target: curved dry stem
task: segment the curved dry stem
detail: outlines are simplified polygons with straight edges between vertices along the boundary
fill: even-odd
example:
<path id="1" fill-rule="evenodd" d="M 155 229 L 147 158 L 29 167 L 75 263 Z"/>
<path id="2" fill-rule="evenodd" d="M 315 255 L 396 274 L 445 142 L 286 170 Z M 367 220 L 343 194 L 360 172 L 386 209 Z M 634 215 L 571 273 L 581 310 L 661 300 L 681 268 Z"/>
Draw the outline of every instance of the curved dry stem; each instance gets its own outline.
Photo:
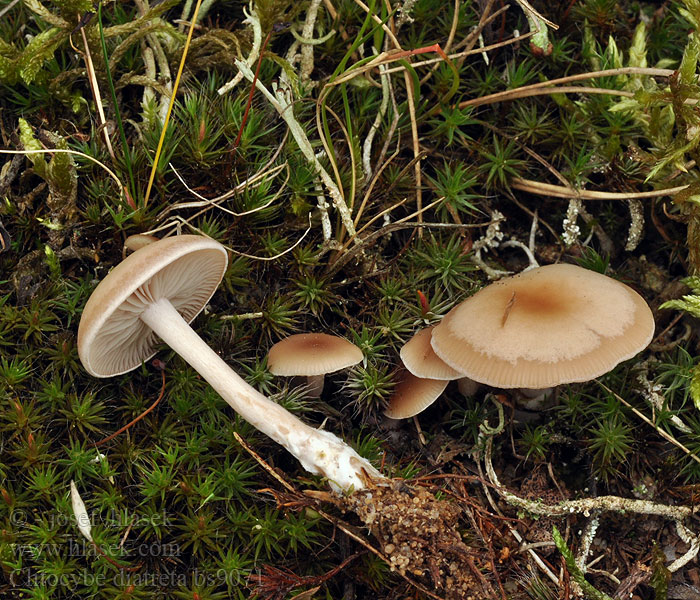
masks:
<path id="1" fill-rule="evenodd" d="M 345 124 L 340 118 L 334 110 L 327 106 L 324 108 L 333 116 L 341 130 L 347 146 L 351 164 L 351 185 L 349 197 L 344 198 L 351 213 L 354 205 L 356 185 L 356 159 L 349 133 Z M 342 180 L 335 160 L 330 161 L 333 168 L 337 184 L 340 190 L 342 184 Z M 330 149 L 325 138 L 319 129 L 319 136 L 323 143 L 326 154 L 330 159 Z"/>
<path id="2" fill-rule="evenodd" d="M 571 199 L 594 200 L 623 200 L 653 198 L 661 197 L 678 193 L 686 189 L 687 185 L 679 186 L 644 192 L 608 192 L 585 190 L 578 190 L 572 187 L 562 186 L 535 181 L 522 178 L 513 178 L 510 183 L 513 188 L 537 195 Z"/>
<path id="3" fill-rule="evenodd" d="M 354 221 L 355 226 L 358 227 L 360 219 L 368 202 L 372 192 L 382 173 L 398 155 L 400 151 L 400 146 L 397 146 L 396 151 L 385 161 L 381 165 L 377 171 L 375 172 L 365 193 L 362 201 L 356 213 Z"/>
<path id="4" fill-rule="evenodd" d="M 617 90 L 606 90 L 602 88 L 594 88 L 574 86 L 564 86 L 556 89 L 549 87 L 572 82 L 609 76 L 626 75 L 640 75 L 670 77 L 674 72 L 674 70 L 642 67 L 625 67 L 621 68 L 611 69 L 583 73 L 541 82 L 518 88 L 492 94 L 459 103 L 459 109 L 468 106 L 476 106 L 543 94 L 534 92 L 538 90 L 549 89 L 549 93 L 568 93 L 580 91 L 586 91 L 590 93 L 604 93 L 633 97 L 633 93 Z"/>
<path id="5" fill-rule="evenodd" d="M 536 515 L 552 517 L 562 517 L 574 514 L 581 514 L 588 516 L 595 511 L 601 511 L 659 516 L 676 521 L 682 521 L 697 513 L 700 507 L 681 505 L 668 505 L 655 502 L 609 495 L 573 500 L 567 500 L 554 504 L 547 504 L 540 501 L 531 500 L 520 497 L 506 489 L 500 482 L 492 463 L 492 457 L 493 438 L 502 432 L 504 427 L 503 410 L 501 404 L 497 403 L 499 411 L 499 424 L 495 427 L 491 428 L 486 420 L 480 427 L 480 438 L 483 442 L 483 460 L 486 473 L 491 484 L 501 497 L 508 503 Z"/>
<path id="6" fill-rule="evenodd" d="M 560 93 L 584 93 L 606 95 L 620 96 L 630 98 L 634 98 L 634 93 L 627 91 L 586 86 L 562 86 L 558 87 L 552 87 L 532 89 L 521 88 L 461 102 L 458 106 L 459 108 L 474 107 L 506 101 L 529 97 L 546 95 Z"/>
<path id="7" fill-rule="evenodd" d="M 264 262 L 273 261 L 294 250 L 307 236 L 311 229 L 311 215 L 309 212 L 309 225 L 299 239 L 289 247 L 283 251 L 273 256 L 268 257 L 264 257 L 248 254 L 234 249 L 229 246 L 225 246 L 227 250 L 234 254 L 255 260 Z M 173 227 L 178 236 L 183 225 L 200 235 L 208 237 L 206 233 L 190 223 L 190 220 L 195 218 L 195 216 L 188 219 L 178 216 L 173 217 L 174 222 L 169 222 L 158 228 L 149 231 L 148 234 L 156 233 Z"/>
<path id="8" fill-rule="evenodd" d="M 290 177 L 290 171 L 288 163 L 286 161 L 272 169 L 267 173 L 260 173 L 248 180 L 236 186 L 233 191 L 241 191 L 246 188 L 252 188 L 257 187 L 263 183 L 262 176 L 268 174 L 275 177 L 281 170 L 286 170 L 286 176 L 284 180 L 270 200 L 264 204 L 260 206 L 250 210 L 238 213 L 220 205 L 221 199 L 225 197 L 231 197 L 233 194 L 229 192 L 223 196 L 212 199 L 208 199 L 191 188 L 179 174 L 172 164 L 169 164 L 176 176 L 187 190 L 194 195 L 202 200 L 201 202 L 190 202 L 177 204 L 172 208 L 191 208 L 205 206 L 209 208 L 216 208 L 234 217 L 241 217 L 258 212 L 268 207 L 276 201 L 285 189 Z M 201 214 L 207 210 L 198 212 L 193 218 Z M 254 178 L 256 185 L 252 184 Z"/>
<path id="9" fill-rule="evenodd" d="M 459 12 L 460 0 L 454 0 L 453 15 L 450 31 L 444 46 L 443 50 L 446 55 L 451 58 L 448 53 L 454 41 L 459 20 Z M 439 64 L 445 60 L 441 57 L 439 57 L 429 71 L 420 81 L 420 85 L 424 85 L 439 67 Z M 417 67 L 414 63 L 413 68 Z"/>

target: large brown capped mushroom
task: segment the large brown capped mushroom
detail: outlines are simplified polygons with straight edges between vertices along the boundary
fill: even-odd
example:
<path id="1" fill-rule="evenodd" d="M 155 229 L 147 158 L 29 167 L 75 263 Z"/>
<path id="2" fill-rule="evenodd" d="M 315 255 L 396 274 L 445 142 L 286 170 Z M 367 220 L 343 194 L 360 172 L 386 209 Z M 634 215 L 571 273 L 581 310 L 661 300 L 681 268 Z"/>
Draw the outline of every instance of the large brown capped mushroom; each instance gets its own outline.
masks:
<path id="1" fill-rule="evenodd" d="M 652 312 L 642 297 L 629 287 L 614 279 L 574 265 L 558 264 L 533 269 L 487 286 L 451 310 L 433 331 L 431 344 L 437 355 L 450 366 L 477 381 L 494 387 L 540 389 L 565 383 L 591 380 L 613 369 L 617 364 L 634 356 L 646 347 L 652 339 L 655 325 Z"/>

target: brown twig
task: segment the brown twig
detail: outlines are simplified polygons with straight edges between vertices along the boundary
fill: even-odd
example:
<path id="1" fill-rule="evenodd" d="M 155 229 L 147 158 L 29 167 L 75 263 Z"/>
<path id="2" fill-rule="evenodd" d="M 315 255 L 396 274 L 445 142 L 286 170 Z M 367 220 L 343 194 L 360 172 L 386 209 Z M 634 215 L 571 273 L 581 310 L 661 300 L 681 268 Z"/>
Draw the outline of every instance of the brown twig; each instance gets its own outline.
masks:
<path id="1" fill-rule="evenodd" d="M 686 189 L 687 185 L 679 186 L 644 192 L 611 192 L 584 190 L 571 187 L 555 185 L 517 177 L 511 180 L 510 184 L 513 188 L 530 193 L 538 195 L 569 199 L 578 198 L 585 200 L 616 200 L 645 199 L 673 195 Z"/>
<path id="2" fill-rule="evenodd" d="M 545 94 L 552 93 L 574 93 L 579 92 L 600 93 L 633 97 L 633 93 L 617 90 L 609 90 L 601 88 L 572 86 L 549 87 L 577 81 L 619 75 L 640 75 L 670 77 L 675 71 L 668 69 L 663 69 L 636 67 L 623 67 L 625 68 L 611 69 L 583 73 L 520 87 L 512 90 L 508 90 L 465 101 L 459 104 L 459 108 L 489 104 L 538 95 L 542 95 L 543 89 Z"/>
<path id="3" fill-rule="evenodd" d="M 264 598 L 278 598 L 281 593 L 287 594 L 295 588 L 314 586 L 316 591 L 324 583 L 336 575 L 355 559 L 365 553 L 358 552 L 347 558 L 340 564 L 323 574 L 315 576 L 300 576 L 287 569 L 282 569 L 269 565 L 263 565 L 262 572 L 249 577 L 249 581 L 254 582 L 254 592 Z"/>
<path id="4" fill-rule="evenodd" d="M 143 412 L 130 422 L 109 436 L 95 443 L 96 448 L 97 447 L 110 441 L 123 432 L 142 419 L 156 408 L 164 396 L 165 390 L 165 370 L 161 368 L 162 380 L 162 386 L 159 395 L 155 401 Z"/>

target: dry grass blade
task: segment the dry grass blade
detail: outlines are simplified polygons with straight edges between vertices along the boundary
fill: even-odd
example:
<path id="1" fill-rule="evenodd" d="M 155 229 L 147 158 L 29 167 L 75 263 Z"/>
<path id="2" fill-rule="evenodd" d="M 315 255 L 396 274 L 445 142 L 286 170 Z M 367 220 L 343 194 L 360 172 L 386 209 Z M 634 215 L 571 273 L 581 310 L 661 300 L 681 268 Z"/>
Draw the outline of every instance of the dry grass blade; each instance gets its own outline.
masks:
<path id="1" fill-rule="evenodd" d="M 71 40 L 71 44 L 75 50 L 83 56 L 85 60 L 88 79 L 95 102 L 95 104 L 99 118 L 99 129 L 104 137 L 105 145 L 113 161 L 117 160 L 116 159 L 109 134 L 101 96 L 92 58 L 84 26 L 79 28 L 83 41 L 85 52 L 82 52 L 73 45 Z"/>
<path id="2" fill-rule="evenodd" d="M 652 198 L 667 196 L 676 194 L 688 188 L 686 185 L 645 192 L 608 192 L 585 190 L 578 190 L 572 187 L 561 186 L 520 178 L 514 178 L 511 182 L 512 188 L 538 195 L 569 199 L 578 198 L 585 200 L 622 200 Z"/>
<path id="3" fill-rule="evenodd" d="M 165 119 L 162 128 L 149 179 L 144 197 L 144 206 L 147 206 L 158 166 L 169 122 L 183 70 L 189 48 L 202 2 L 202 0 L 197 0 L 188 31 L 187 37 L 182 54 L 175 80 L 173 85 L 173 89 Z"/>
<path id="4" fill-rule="evenodd" d="M 667 69 L 640 67 L 621 67 L 623 68 L 609 69 L 583 73 L 536 83 L 518 88 L 496 93 L 462 102 L 458 106 L 462 108 L 469 106 L 478 106 L 551 93 L 569 93 L 584 92 L 633 97 L 632 93 L 618 90 L 608 90 L 601 88 L 570 86 L 562 86 L 562 84 L 591 79 L 623 75 L 645 75 L 655 77 L 669 77 L 675 72 Z"/>
<path id="5" fill-rule="evenodd" d="M 630 409 L 633 413 L 650 426 L 663 438 L 678 448 L 696 462 L 700 463 L 700 458 L 694 453 L 671 435 L 657 426 L 656 424 L 640 411 L 634 407 L 626 400 L 599 381 L 596 382 L 607 392 L 615 397 L 620 402 Z"/>

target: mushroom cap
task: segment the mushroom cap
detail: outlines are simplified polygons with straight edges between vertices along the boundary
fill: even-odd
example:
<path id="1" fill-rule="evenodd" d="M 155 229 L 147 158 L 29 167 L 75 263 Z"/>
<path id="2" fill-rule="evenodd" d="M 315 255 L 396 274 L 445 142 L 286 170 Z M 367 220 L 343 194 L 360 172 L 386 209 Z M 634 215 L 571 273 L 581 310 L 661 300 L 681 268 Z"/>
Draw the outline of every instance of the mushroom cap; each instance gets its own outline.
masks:
<path id="1" fill-rule="evenodd" d="M 180 235 L 151 243 L 136 251 L 112 269 L 94 291 L 85 306 L 78 329 L 78 352 L 85 369 L 95 377 L 108 377 L 125 373 L 137 367 L 154 355 L 158 337 L 139 317 L 150 303 L 166 297 L 187 322 L 191 322 L 204 307 L 217 288 L 227 268 L 228 257 L 225 248 L 216 241 L 198 235 Z"/>
<path id="2" fill-rule="evenodd" d="M 463 375 L 445 363 L 434 351 L 431 345 L 431 338 L 434 327 L 429 327 L 418 331 L 400 350 L 400 357 L 406 368 L 416 377 L 440 380 L 453 380 L 461 378 Z"/>
<path id="3" fill-rule="evenodd" d="M 144 234 L 134 234 L 127 237 L 124 242 L 122 254 L 124 257 L 131 252 L 138 250 L 147 245 L 161 240 L 155 236 Z"/>
<path id="4" fill-rule="evenodd" d="M 388 417 L 394 419 L 409 418 L 421 412 L 431 405 L 443 393 L 449 381 L 417 377 L 407 370 L 402 372 L 402 374 L 389 401 L 389 405 L 383 413 Z"/>
<path id="5" fill-rule="evenodd" d="M 651 310 L 642 297 L 629 287 L 614 279 L 574 265 L 556 264 L 533 269 L 487 286 L 451 310 L 433 331 L 431 343 L 437 355 L 452 367 L 477 381 L 494 387 L 539 389 L 566 383 L 588 381 L 613 369 L 617 364 L 634 356 L 648 345 L 653 336 L 655 325 Z"/>
<path id="6" fill-rule="evenodd" d="M 282 376 L 312 376 L 328 374 L 356 364 L 363 360 L 363 354 L 360 348 L 343 338 L 333 335 L 322 333 L 304 333 L 292 335 L 273 345 L 268 354 L 268 369 L 272 374 Z"/>

